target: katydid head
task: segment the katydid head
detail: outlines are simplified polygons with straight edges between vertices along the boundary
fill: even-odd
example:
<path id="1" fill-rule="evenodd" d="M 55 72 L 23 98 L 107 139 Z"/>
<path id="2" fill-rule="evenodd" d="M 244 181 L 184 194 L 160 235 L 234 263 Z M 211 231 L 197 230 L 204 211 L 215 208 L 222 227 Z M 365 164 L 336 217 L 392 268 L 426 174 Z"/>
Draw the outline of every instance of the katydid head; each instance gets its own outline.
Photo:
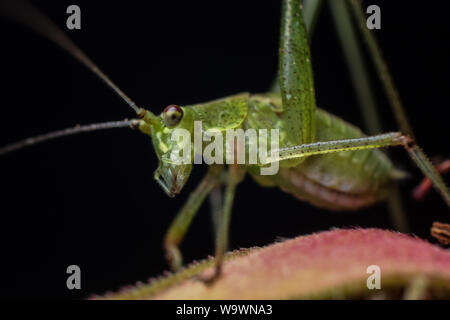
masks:
<path id="1" fill-rule="evenodd" d="M 154 178 L 163 189 L 169 197 L 173 197 L 180 192 L 188 179 L 192 169 L 192 161 L 186 162 L 175 161 L 172 152 L 183 149 L 184 144 L 191 143 L 190 137 L 193 136 L 193 118 L 190 114 L 190 107 L 181 107 L 177 105 L 168 105 L 159 116 L 155 115 L 147 110 L 141 114 L 142 120 L 139 130 L 151 136 L 154 149 L 159 161 L 158 167 L 154 174 Z M 190 132 L 184 140 L 174 139 L 176 130 L 184 130 L 183 132 Z"/>
<path id="2" fill-rule="evenodd" d="M 244 93 L 205 103 L 182 107 L 175 105 L 168 105 L 159 116 L 144 110 L 138 115 L 144 120 L 139 128 L 143 132 L 151 136 L 154 148 L 159 160 L 159 166 L 155 173 L 155 178 L 167 194 L 172 197 L 179 193 L 188 179 L 193 165 L 193 157 L 198 156 L 194 150 L 194 138 L 199 135 L 202 140 L 203 131 L 211 130 L 224 132 L 228 129 L 238 128 L 247 116 L 248 100 L 248 94 Z M 196 120 L 200 126 L 199 132 L 194 132 L 194 128 L 198 128 Z M 178 158 L 182 152 L 182 159 Z"/>
<path id="3" fill-rule="evenodd" d="M 150 124 L 151 130 L 145 133 L 151 134 L 154 148 L 160 162 L 158 168 L 155 173 L 155 178 L 168 195 L 172 197 L 179 193 L 188 179 L 191 172 L 195 156 L 202 156 L 196 149 L 194 152 L 194 138 L 200 135 L 201 140 L 204 131 L 212 130 L 217 131 L 224 132 L 228 129 L 236 128 L 240 126 L 247 115 L 248 105 L 248 93 L 244 93 L 204 103 L 182 107 L 175 105 L 170 105 L 166 107 L 162 113 L 158 116 L 149 113 L 143 116 L 144 121 Z M 175 161 L 173 157 L 175 155 L 179 156 L 181 149 L 183 156 L 182 161 Z M 195 123 L 196 121 L 200 126 L 200 130 L 195 131 L 194 129 L 199 127 Z"/>

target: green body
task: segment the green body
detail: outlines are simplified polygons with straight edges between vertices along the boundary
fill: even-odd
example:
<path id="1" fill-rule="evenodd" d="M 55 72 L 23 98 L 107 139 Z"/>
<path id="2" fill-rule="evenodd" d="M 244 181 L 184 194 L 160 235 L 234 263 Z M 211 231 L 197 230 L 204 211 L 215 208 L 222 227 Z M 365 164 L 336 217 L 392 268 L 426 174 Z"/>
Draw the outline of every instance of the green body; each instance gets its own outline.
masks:
<path id="1" fill-rule="evenodd" d="M 386 185 L 392 175 L 392 164 L 382 151 L 375 148 L 326 154 L 280 161 L 280 169 L 276 175 L 260 175 L 260 165 L 241 165 L 262 186 L 276 186 L 302 200 L 307 201 L 317 206 L 333 210 L 356 210 L 382 199 L 386 193 Z M 175 128 L 183 128 L 190 131 L 193 144 L 193 135 L 194 121 L 202 120 L 204 130 L 213 129 L 224 134 L 227 129 L 279 129 L 279 148 L 291 146 L 296 143 L 290 134 L 290 124 L 283 120 L 284 112 L 280 95 L 275 93 L 252 95 L 244 93 L 206 103 L 183 107 L 184 116 L 181 122 L 174 128 L 163 127 L 163 115 L 152 117 L 154 123 L 151 130 L 146 132 L 153 137 L 153 145 L 160 159 L 160 166 L 156 173 L 157 178 L 162 175 L 171 189 L 174 185 L 173 194 L 180 192 L 192 168 L 192 165 L 175 165 L 168 161 L 170 154 L 177 143 L 171 140 L 172 133 Z M 316 107 L 315 112 L 315 140 L 326 141 L 364 137 L 360 129 L 337 117 Z M 145 132 L 145 125 L 141 130 Z M 247 153 L 250 146 L 246 146 Z"/>

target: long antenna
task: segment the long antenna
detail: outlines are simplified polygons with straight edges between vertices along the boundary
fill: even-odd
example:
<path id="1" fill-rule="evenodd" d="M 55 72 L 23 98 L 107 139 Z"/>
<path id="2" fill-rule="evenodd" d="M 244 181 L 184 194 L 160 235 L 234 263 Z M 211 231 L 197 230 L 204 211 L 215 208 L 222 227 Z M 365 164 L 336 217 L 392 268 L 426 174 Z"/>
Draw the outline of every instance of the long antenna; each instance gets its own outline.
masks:
<path id="1" fill-rule="evenodd" d="M 134 119 L 132 120 L 112 121 L 108 122 L 96 123 L 82 126 L 78 125 L 74 127 L 60 130 L 32 137 L 26 139 L 15 143 L 10 144 L 0 148 L 0 156 L 10 152 L 18 150 L 28 146 L 34 145 L 38 143 L 66 136 L 77 134 L 83 132 L 88 132 L 101 130 L 114 128 L 118 128 L 129 127 L 135 129 L 138 127 L 141 120 L 136 120 Z"/>
<path id="2" fill-rule="evenodd" d="M 51 20 L 35 7 L 26 1 L 18 0 L 2 0 L 0 3 L 0 13 L 11 19 L 19 22 L 52 41 L 64 49 L 75 58 L 89 69 L 101 79 L 139 115 L 143 110 L 117 86 L 112 81 L 108 76 L 104 73 L 66 36 Z"/>

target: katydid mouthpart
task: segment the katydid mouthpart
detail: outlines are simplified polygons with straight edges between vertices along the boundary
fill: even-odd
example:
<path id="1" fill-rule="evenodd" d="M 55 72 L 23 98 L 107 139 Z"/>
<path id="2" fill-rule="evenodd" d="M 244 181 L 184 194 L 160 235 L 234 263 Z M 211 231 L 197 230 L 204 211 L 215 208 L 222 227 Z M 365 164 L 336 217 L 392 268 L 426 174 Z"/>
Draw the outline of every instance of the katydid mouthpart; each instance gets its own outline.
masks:
<path id="1" fill-rule="evenodd" d="M 441 177 L 412 138 L 397 132 L 368 136 L 364 135 L 360 129 L 316 106 L 310 54 L 307 33 L 303 20 L 301 3 L 297 0 L 284 0 L 282 10 L 282 24 L 280 40 L 279 75 L 280 93 L 274 92 L 259 94 L 242 93 L 205 103 L 184 106 L 170 105 L 159 115 L 140 107 L 121 90 L 55 25 L 38 10 L 24 2 L 14 1 L 2 3 L 1 11 L 11 18 L 19 21 L 56 43 L 103 80 L 136 113 L 136 119 L 82 126 L 42 135 L 0 148 L 0 155 L 48 140 L 82 132 L 113 128 L 128 127 L 149 135 L 160 163 L 154 176 L 167 195 L 172 197 L 181 192 L 190 175 L 194 163 L 175 164 L 167 160 L 172 150 L 180 146 L 171 138 L 175 129 L 185 129 L 194 137 L 194 121 L 202 121 L 204 128 L 213 128 L 220 133 L 230 129 L 279 129 L 279 153 L 267 162 L 278 162 L 280 169 L 276 175 L 260 175 L 260 168 L 268 163 L 248 164 L 230 164 L 224 176 L 225 164 L 211 164 L 206 175 L 189 197 L 186 203 L 177 215 L 167 233 L 164 244 L 172 269 L 177 270 L 182 266 L 182 256 L 178 248 L 197 211 L 209 194 L 219 186 L 225 185 L 223 205 L 216 213 L 216 271 L 212 277 L 204 280 L 211 282 L 220 275 L 224 255 L 227 248 L 229 227 L 235 191 L 247 172 L 262 186 L 276 187 L 316 206 L 332 210 L 357 210 L 385 199 L 389 184 L 401 176 L 387 156 L 377 149 L 390 146 L 403 146 L 414 161 L 450 206 L 450 193 Z"/>

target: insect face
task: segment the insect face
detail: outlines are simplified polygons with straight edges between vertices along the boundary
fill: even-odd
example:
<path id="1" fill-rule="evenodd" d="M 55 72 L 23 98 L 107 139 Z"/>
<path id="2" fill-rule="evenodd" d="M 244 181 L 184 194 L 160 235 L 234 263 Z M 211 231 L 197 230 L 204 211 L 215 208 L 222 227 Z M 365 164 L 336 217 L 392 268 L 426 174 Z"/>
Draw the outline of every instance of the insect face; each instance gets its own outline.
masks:
<path id="1" fill-rule="evenodd" d="M 189 160 L 191 156 L 191 150 L 184 147 L 187 145 L 192 146 L 191 136 L 193 138 L 193 118 L 189 116 L 189 111 L 184 111 L 190 108 L 185 108 L 175 105 L 170 105 L 158 116 L 154 116 L 150 119 L 151 127 L 151 134 L 153 145 L 159 161 L 159 165 L 154 175 L 155 179 L 167 194 L 168 196 L 173 197 L 179 193 L 188 179 L 192 169 L 192 162 L 176 162 L 173 158 L 173 154 L 178 154 L 180 150 L 189 153 Z M 188 133 L 183 137 L 177 136 L 175 129 L 179 132 Z"/>

